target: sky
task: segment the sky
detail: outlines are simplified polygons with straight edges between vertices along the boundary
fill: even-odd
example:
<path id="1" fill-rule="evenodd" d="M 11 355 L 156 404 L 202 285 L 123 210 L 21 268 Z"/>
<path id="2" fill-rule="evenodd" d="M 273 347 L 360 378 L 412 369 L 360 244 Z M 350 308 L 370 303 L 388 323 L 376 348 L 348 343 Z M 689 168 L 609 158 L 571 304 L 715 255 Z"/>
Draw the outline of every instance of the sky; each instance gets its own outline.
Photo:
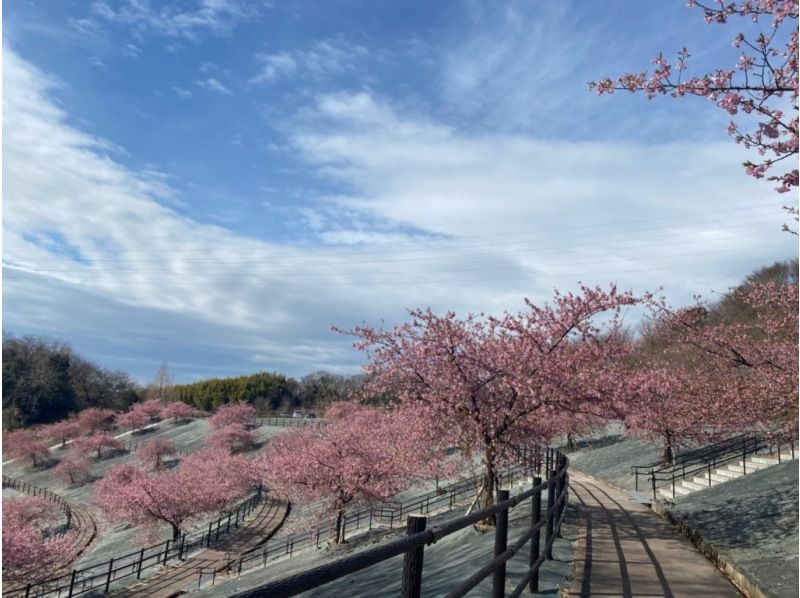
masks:
<path id="1" fill-rule="evenodd" d="M 492 314 L 521 310 L 526 297 L 537 303 L 586 283 L 662 292 L 672 305 L 685 305 L 698 293 L 713 300 L 756 268 L 797 255 L 796 237 L 781 231 L 783 205 L 795 199 L 775 193 L 773 183 L 748 178 L 740 165 L 748 155 L 726 135 L 727 115 L 706 98 L 648 99 L 630 93 L 599 97 L 587 89 L 587 81 L 644 69 L 659 51 L 671 57 L 685 45 L 692 54 L 689 65 L 698 72 L 737 62 L 730 28 L 709 24 L 682 0 L 643 1 L 531 0 L 510 2 L 349 0 L 302 1 L 212 0 L 153 1 L 23 0 L 3 4 L 3 333 L 56 337 L 94 361 L 147 382 L 165 360 L 179 382 L 267 370 L 299 377 L 318 370 L 355 374 L 365 357 L 330 326 L 393 325 L 406 321 L 409 308 Z"/>

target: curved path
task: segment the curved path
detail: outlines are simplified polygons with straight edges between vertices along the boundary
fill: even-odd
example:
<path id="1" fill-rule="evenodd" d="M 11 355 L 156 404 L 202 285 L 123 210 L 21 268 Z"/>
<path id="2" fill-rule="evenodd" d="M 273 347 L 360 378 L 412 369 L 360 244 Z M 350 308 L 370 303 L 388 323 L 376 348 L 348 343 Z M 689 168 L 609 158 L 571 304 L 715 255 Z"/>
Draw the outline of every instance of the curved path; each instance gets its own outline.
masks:
<path id="1" fill-rule="evenodd" d="M 42 497 L 56 504 L 65 504 L 69 509 L 71 514 L 70 529 L 72 533 L 68 552 L 70 556 L 53 570 L 48 572 L 49 576 L 67 571 L 70 564 L 82 555 L 97 535 L 97 524 L 87 509 L 47 489 L 36 487 L 11 477 L 3 475 L 3 488 L 12 488 L 25 495 Z M 16 587 L 10 584 L 6 591 Z M 25 586 L 19 584 L 20 588 Z"/>
<path id="2" fill-rule="evenodd" d="M 224 572 L 231 568 L 231 563 L 235 562 L 241 554 L 262 544 L 276 533 L 283 524 L 291 507 L 286 500 L 269 497 L 261 502 L 260 507 L 239 529 L 223 541 L 217 543 L 213 549 L 202 550 L 178 564 L 161 570 L 140 583 L 114 591 L 111 595 L 129 598 L 167 598 L 181 594 L 193 585 L 197 584 L 200 570 L 209 576 L 213 571 Z"/>
<path id="3" fill-rule="evenodd" d="M 671 597 L 699 597 L 731 598 L 743 596 L 735 586 L 671 525 L 657 516 L 645 505 L 632 501 L 628 494 L 574 471 L 570 475 L 571 501 L 585 524 L 584 534 L 579 543 L 575 572 L 568 596 Z"/>

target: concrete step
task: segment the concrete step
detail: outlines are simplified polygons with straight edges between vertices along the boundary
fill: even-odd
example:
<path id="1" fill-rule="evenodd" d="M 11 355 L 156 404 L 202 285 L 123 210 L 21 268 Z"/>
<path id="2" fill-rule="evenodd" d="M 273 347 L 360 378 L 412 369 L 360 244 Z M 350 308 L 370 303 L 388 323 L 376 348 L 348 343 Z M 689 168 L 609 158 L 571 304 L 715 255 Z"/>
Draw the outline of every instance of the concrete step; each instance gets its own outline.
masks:
<path id="1" fill-rule="evenodd" d="M 763 455 L 757 455 L 750 458 L 749 462 L 757 464 L 763 464 L 768 466 L 777 465 L 779 462 L 777 456 Z"/>
<path id="2" fill-rule="evenodd" d="M 722 468 L 714 471 L 715 474 L 718 475 L 723 476 L 729 479 L 735 479 L 742 476 L 743 474 L 742 470 L 737 471 L 733 471 L 729 469 Z"/>
<path id="3" fill-rule="evenodd" d="M 692 491 L 702 490 L 708 487 L 707 483 L 700 483 L 683 479 L 679 485 Z"/>
<path id="4" fill-rule="evenodd" d="M 675 489 L 675 498 L 679 498 L 690 494 L 695 491 L 687 487 L 681 485 L 676 482 Z M 669 499 L 673 499 L 672 484 L 662 487 L 658 489 L 658 494 L 664 497 Z"/>
<path id="5" fill-rule="evenodd" d="M 706 474 L 702 476 L 696 476 L 692 478 L 692 482 L 699 484 L 705 487 L 716 485 L 723 482 L 728 480 L 722 476 L 717 476 L 712 473 L 711 480 L 711 485 L 709 482 L 708 475 Z"/>

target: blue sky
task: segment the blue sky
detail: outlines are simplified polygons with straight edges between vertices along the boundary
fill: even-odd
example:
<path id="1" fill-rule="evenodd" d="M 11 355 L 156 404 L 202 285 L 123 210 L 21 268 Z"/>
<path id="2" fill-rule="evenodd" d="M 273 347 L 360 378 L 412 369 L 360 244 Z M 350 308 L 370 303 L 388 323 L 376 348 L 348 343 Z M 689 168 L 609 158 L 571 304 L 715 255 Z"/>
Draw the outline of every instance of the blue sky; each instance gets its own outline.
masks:
<path id="1" fill-rule="evenodd" d="M 354 373 L 361 359 L 329 326 L 402 321 L 409 306 L 495 313 L 520 307 L 524 296 L 544 301 L 555 287 L 574 290 L 577 281 L 663 291 L 674 304 L 724 290 L 756 267 L 797 254 L 794 238 L 779 232 L 785 198 L 741 172 L 745 153 L 726 138 L 726 114 L 704 99 L 656 100 L 625 94 L 599 98 L 585 88 L 588 80 L 644 68 L 655 54 L 689 47 L 697 70 L 736 63 L 732 29 L 709 25 L 682 1 L 527 2 L 251 2 L 228 0 L 164 2 L 27 1 L 4 3 L 3 82 L 4 123 L 3 326 L 6 333 L 55 335 L 106 366 L 122 368 L 145 382 L 165 359 L 181 381 L 267 369 L 299 376 L 320 369 Z"/>

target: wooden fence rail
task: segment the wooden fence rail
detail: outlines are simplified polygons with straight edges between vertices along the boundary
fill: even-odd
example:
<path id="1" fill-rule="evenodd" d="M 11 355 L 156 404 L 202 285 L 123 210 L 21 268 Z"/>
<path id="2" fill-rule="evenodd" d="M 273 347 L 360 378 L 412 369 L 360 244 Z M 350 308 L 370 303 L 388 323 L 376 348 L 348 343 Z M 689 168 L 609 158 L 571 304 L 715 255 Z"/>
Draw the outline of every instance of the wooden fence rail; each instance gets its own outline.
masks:
<path id="1" fill-rule="evenodd" d="M 464 596 L 486 578 L 492 576 L 492 598 L 505 597 L 506 563 L 530 541 L 528 570 L 510 595 L 519 596 L 526 588 L 532 593 L 538 591 L 538 573 L 543 561 L 552 559 L 552 546 L 560 530 L 567 502 L 568 484 L 568 460 L 562 453 L 548 451 L 548 462 L 553 464 L 544 483 L 540 477 L 534 478 L 533 487 L 513 497 L 505 490 L 499 491 L 495 505 L 449 522 L 426 529 L 427 518 L 419 514 L 408 518 L 407 536 L 358 553 L 314 568 L 281 578 L 249 590 L 233 594 L 237 598 L 254 598 L 258 596 L 292 596 L 308 591 L 355 572 L 360 571 L 399 555 L 405 555 L 401 572 L 403 598 L 420 598 L 423 582 L 425 548 L 452 533 L 489 518 L 495 518 L 495 545 L 494 558 L 474 572 L 469 578 L 445 595 L 449 598 Z M 527 499 L 531 499 L 531 524 L 512 546 L 508 547 L 508 512 Z M 541 492 L 548 491 L 548 504 L 545 517 L 541 518 Z M 544 552 L 540 551 L 541 530 L 545 528 Z"/>

